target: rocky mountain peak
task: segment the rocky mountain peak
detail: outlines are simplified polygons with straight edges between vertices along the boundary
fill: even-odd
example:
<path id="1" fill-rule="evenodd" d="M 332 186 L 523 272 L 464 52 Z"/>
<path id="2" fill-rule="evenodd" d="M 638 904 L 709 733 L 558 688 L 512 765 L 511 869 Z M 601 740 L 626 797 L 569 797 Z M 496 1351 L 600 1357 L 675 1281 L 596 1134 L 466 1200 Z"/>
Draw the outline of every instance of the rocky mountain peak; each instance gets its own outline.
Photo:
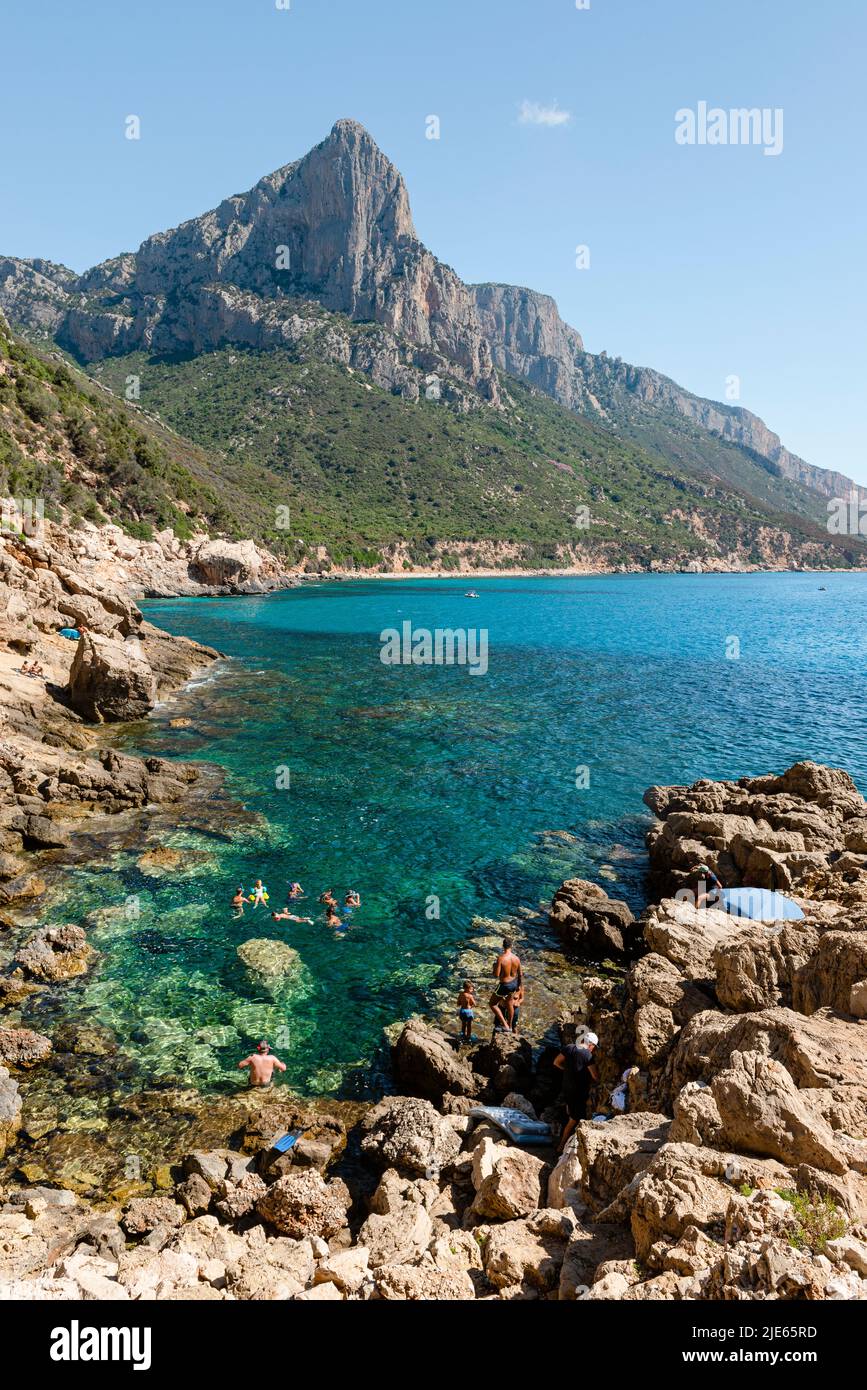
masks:
<path id="1" fill-rule="evenodd" d="M 0 301 L 13 323 L 54 338 L 85 362 L 141 350 L 170 354 L 208 351 L 229 343 L 265 348 L 292 341 L 302 300 L 357 321 L 380 324 L 405 345 L 394 344 L 394 381 L 403 349 L 409 346 L 421 371 L 452 370 L 491 403 L 499 399 L 496 370 L 527 380 L 571 410 L 598 418 L 606 428 L 637 429 L 655 449 L 660 427 L 669 434 L 672 418 L 685 421 L 672 448 L 679 455 L 686 437 L 698 471 L 740 475 L 744 461 L 721 454 L 716 441 L 747 451 L 760 497 L 768 487 L 761 470 L 827 497 L 841 496 L 855 484 L 792 456 L 761 420 L 745 411 L 699 398 L 653 371 L 587 352 L 577 331 L 562 320 L 553 299 L 527 288 L 497 284 L 467 285 L 418 240 L 404 178 L 360 122 L 343 117 L 307 155 L 261 178 L 250 190 L 224 199 L 215 209 L 147 239 L 135 254 L 118 255 L 80 276 L 48 261 L 0 258 Z"/>

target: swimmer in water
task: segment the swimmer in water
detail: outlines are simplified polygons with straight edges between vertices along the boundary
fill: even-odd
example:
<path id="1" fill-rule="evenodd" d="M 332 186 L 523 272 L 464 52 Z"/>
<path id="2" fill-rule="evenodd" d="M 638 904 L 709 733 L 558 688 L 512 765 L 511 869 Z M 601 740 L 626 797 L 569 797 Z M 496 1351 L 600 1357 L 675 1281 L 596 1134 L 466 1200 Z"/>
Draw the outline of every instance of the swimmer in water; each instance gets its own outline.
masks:
<path id="1" fill-rule="evenodd" d="M 266 905 L 268 898 L 267 888 L 263 884 L 261 880 L 257 880 L 254 886 L 253 905 L 254 909 L 260 905 Z"/>
<path id="2" fill-rule="evenodd" d="M 234 910 L 234 916 L 237 918 L 244 916 L 244 906 L 246 899 L 243 887 L 238 887 L 232 901 L 232 906 Z"/>
<path id="3" fill-rule="evenodd" d="M 291 921 L 304 924 L 313 924 L 313 919 L 308 917 L 301 917 L 289 912 L 288 908 L 284 908 L 281 912 L 271 912 L 272 920 L 277 921 Z"/>
<path id="4" fill-rule="evenodd" d="M 238 1069 L 249 1069 L 249 1087 L 269 1088 L 272 1084 L 274 1071 L 286 1072 L 286 1065 L 270 1053 L 270 1045 L 264 1041 L 257 1046 L 256 1052 L 238 1063 Z"/>
<path id="5" fill-rule="evenodd" d="M 290 884 L 288 896 L 289 900 L 293 901 L 306 896 L 300 883 L 294 882 Z"/>

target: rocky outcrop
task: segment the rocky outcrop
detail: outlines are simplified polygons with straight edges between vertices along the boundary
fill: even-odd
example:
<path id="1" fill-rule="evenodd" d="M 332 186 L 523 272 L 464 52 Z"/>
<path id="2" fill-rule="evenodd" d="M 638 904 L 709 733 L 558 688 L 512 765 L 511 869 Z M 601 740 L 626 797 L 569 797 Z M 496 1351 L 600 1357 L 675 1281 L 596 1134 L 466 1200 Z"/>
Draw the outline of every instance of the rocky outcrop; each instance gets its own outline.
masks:
<path id="1" fill-rule="evenodd" d="M 72 707 L 87 720 L 94 723 L 131 721 L 143 718 L 153 707 L 156 697 L 156 682 L 152 669 L 145 659 L 136 640 L 122 642 L 87 634 L 78 640 L 69 676 L 69 697 Z"/>
<path id="2" fill-rule="evenodd" d="M 5 1066 L 0 1065 L 0 1158 L 2 1158 L 13 1143 L 20 1128 L 22 1103 L 17 1083 Z"/>
<path id="3" fill-rule="evenodd" d="M 51 1041 L 48 1037 L 28 1029 L 14 1028 L 0 1028 L 0 1062 L 21 1069 L 29 1069 L 44 1061 L 50 1056 L 52 1049 Z"/>
<path id="4" fill-rule="evenodd" d="M 381 1168 L 392 1167 L 409 1176 L 422 1176 L 447 1170 L 460 1152 L 461 1142 L 456 1129 L 425 1100 L 399 1097 L 386 1097 L 368 1113 L 363 1123 L 362 1154 L 373 1165 Z"/>
<path id="5" fill-rule="evenodd" d="M 88 943 L 84 929 L 75 924 L 42 928 L 25 942 L 18 950 L 13 961 L 14 966 L 28 978 L 43 983 L 57 983 L 86 973 L 96 957 L 96 952 Z"/>
<path id="6" fill-rule="evenodd" d="M 471 1210 L 476 1219 L 510 1220 L 528 1216 L 538 1209 L 543 1199 L 547 1174 L 545 1163 L 531 1153 L 517 1148 L 506 1148 L 489 1139 L 485 1139 L 473 1152 L 473 1178 L 476 1194 Z"/>
<path id="7" fill-rule="evenodd" d="M 408 1093 L 429 1099 L 438 1104 L 446 1094 L 458 1096 L 476 1096 L 484 1085 L 484 1079 L 473 1073 L 471 1066 L 455 1049 L 454 1042 L 442 1032 L 415 1021 L 406 1024 L 393 1049 L 393 1065 L 396 1082 Z"/>
<path id="8" fill-rule="evenodd" d="M 636 925 L 632 912 L 625 902 L 610 898 L 600 886 L 584 880 L 574 879 L 564 883 L 554 896 L 549 917 L 550 924 L 557 929 L 568 944 L 583 954 L 600 959 L 609 958 L 622 959 L 632 953 L 640 941 L 640 930 Z"/>
<path id="9" fill-rule="evenodd" d="M 644 798 L 659 820 L 648 833 L 647 842 L 651 860 L 651 886 L 655 897 L 674 896 L 679 890 L 694 897 L 705 865 L 715 872 L 725 886 L 754 886 L 849 906 L 867 903 L 867 855 L 852 847 L 861 844 L 860 828 L 867 813 L 867 804 L 846 772 L 803 761 L 779 776 L 745 778 L 735 782 L 700 781 L 689 787 L 651 787 Z"/>

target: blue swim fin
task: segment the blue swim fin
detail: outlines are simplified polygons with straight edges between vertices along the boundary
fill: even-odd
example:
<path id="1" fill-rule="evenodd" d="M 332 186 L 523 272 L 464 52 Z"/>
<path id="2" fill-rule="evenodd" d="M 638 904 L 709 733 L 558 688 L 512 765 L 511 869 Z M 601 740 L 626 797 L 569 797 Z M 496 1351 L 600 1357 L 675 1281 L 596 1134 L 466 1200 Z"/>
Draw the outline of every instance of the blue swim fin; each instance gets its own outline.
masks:
<path id="1" fill-rule="evenodd" d="M 306 1131 L 303 1129 L 297 1129 L 286 1134 L 276 1141 L 272 1147 L 273 1151 L 280 1153 L 285 1153 L 292 1149 Z"/>

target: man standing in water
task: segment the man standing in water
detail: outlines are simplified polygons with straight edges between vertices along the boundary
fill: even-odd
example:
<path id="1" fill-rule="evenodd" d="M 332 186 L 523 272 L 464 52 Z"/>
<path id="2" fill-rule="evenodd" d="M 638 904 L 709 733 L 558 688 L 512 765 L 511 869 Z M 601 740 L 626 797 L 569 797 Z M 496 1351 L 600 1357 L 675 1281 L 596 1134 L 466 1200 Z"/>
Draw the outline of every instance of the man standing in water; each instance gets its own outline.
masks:
<path id="1" fill-rule="evenodd" d="M 270 1053 L 270 1045 L 264 1041 L 259 1044 L 255 1052 L 237 1064 L 239 1069 L 249 1068 L 249 1087 L 269 1087 L 272 1083 L 274 1071 L 286 1072 L 286 1065 Z"/>
<path id="2" fill-rule="evenodd" d="M 523 978 L 521 961 L 513 951 L 511 939 L 505 938 L 502 943 L 502 951 L 495 963 L 493 971 L 497 984 L 489 1002 L 491 1009 L 502 1030 L 512 1031 L 515 1005 L 515 996 L 522 984 Z M 502 1010 L 502 1005 L 506 1005 L 506 1016 Z"/>

